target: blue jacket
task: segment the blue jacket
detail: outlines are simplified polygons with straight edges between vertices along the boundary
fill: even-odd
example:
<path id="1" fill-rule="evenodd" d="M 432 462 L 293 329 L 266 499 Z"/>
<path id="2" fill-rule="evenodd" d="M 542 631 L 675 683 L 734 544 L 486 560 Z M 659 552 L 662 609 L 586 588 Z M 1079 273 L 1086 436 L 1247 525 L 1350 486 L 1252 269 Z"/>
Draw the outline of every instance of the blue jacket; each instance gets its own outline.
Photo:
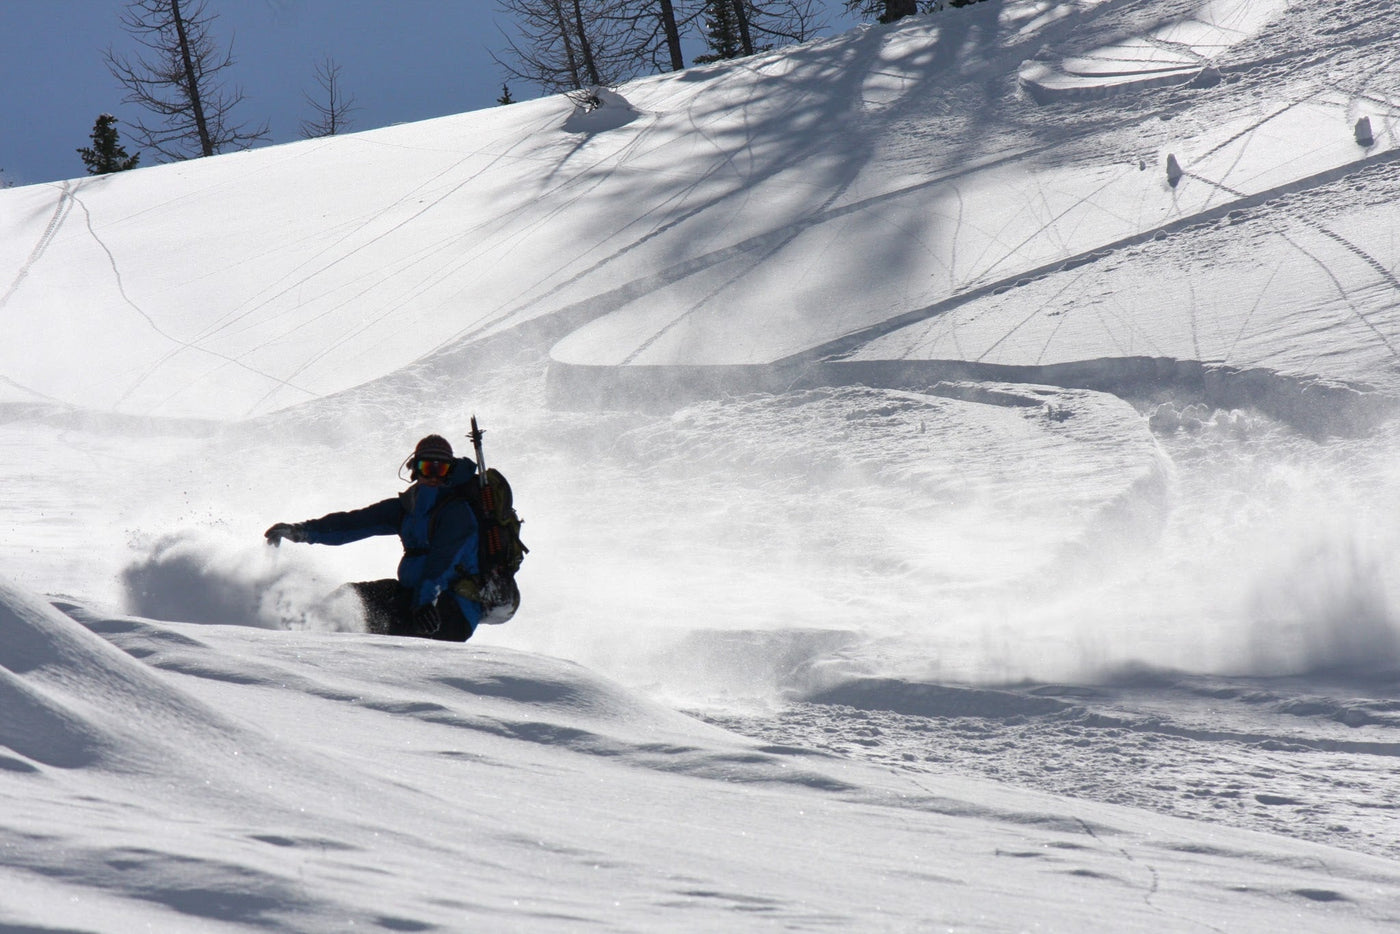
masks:
<path id="1" fill-rule="evenodd" d="M 301 523 L 309 543 L 340 545 L 379 535 L 398 534 L 405 550 L 398 567 L 397 579 L 408 591 L 414 608 L 432 603 L 458 580 L 478 572 L 478 525 L 469 501 L 453 491 L 465 485 L 478 484 L 476 463 L 467 458 L 456 458 L 444 485 L 435 487 L 416 482 L 397 496 L 357 510 L 334 513 Z M 482 605 L 452 593 L 472 627 L 480 621 Z"/>

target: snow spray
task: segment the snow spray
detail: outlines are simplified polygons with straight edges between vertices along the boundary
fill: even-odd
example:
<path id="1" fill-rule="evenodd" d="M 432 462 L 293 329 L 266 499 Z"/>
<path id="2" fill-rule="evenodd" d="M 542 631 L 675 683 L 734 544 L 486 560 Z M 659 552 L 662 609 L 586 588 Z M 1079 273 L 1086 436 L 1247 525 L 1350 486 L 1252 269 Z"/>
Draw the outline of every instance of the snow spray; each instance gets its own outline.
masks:
<path id="1" fill-rule="evenodd" d="M 275 629 L 305 629 L 327 631 L 354 631 L 364 629 L 357 602 L 351 596 L 335 593 L 335 584 L 317 571 L 309 560 L 262 544 L 250 544 L 204 530 L 186 530 L 163 535 L 138 545 L 139 555 L 124 568 L 120 575 L 128 613 L 157 619 Z"/>

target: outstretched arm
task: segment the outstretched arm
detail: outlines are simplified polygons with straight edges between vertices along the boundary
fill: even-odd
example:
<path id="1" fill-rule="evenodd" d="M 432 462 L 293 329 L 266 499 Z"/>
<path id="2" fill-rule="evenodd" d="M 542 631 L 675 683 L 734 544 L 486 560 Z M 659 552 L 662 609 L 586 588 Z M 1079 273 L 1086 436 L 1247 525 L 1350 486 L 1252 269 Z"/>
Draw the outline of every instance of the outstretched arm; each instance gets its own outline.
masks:
<path id="1" fill-rule="evenodd" d="M 277 545 L 283 540 L 330 545 L 340 545 L 378 535 L 398 534 L 401 517 L 401 509 L 398 498 L 394 497 L 358 510 L 332 513 L 320 518 L 298 523 L 278 523 L 267 530 L 265 536 L 270 544 Z"/>

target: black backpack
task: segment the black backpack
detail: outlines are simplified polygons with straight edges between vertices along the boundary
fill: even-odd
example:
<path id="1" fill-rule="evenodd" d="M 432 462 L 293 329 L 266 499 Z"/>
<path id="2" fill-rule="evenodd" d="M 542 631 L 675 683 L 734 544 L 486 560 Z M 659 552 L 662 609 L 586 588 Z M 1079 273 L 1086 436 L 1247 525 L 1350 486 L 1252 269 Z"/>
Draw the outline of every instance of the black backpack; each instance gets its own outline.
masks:
<path id="1" fill-rule="evenodd" d="M 481 622 L 491 624 L 504 623 L 513 617 L 520 605 L 520 593 L 514 578 L 529 550 L 520 539 L 520 531 L 523 521 L 514 510 L 512 490 L 504 475 L 494 468 L 488 468 L 476 483 L 464 484 L 454 489 L 454 498 L 461 496 L 470 504 L 478 524 L 478 574 L 465 576 L 453 585 L 454 592 L 483 606 L 484 610 Z"/>

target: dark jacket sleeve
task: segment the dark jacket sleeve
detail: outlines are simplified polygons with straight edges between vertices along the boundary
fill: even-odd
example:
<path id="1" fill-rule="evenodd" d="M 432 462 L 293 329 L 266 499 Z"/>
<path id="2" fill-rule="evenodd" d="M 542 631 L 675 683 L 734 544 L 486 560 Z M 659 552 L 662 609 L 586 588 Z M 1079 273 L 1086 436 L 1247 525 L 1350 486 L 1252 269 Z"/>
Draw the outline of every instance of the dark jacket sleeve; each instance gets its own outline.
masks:
<path id="1" fill-rule="evenodd" d="M 379 535 L 395 535 L 399 532 L 401 520 L 401 507 L 398 497 L 393 497 L 358 510 L 334 513 L 301 523 L 306 535 L 306 541 L 315 544 L 340 545 Z"/>

